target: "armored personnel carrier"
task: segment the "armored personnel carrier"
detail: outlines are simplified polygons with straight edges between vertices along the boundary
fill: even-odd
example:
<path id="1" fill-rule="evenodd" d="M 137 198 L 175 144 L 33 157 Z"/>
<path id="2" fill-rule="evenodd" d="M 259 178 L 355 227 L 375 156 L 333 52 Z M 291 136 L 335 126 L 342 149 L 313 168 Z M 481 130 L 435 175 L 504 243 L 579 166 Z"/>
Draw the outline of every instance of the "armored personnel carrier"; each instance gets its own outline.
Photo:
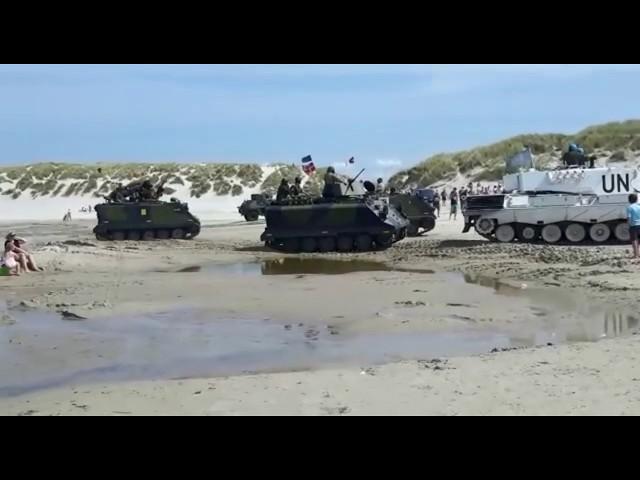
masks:
<path id="1" fill-rule="evenodd" d="M 626 214 L 629 194 L 640 191 L 640 171 L 632 168 L 586 168 L 576 167 L 547 171 L 528 170 L 504 176 L 504 192 L 498 195 L 468 196 L 462 208 L 465 219 L 465 234 L 472 228 L 486 238 L 503 242 L 533 242 L 542 241 L 550 245 L 565 241 L 571 244 L 580 244 L 590 241 L 599 244 L 609 241 L 628 242 L 630 235 Z"/>
<path id="2" fill-rule="evenodd" d="M 249 200 L 245 200 L 238 208 L 239 213 L 244 217 L 246 221 L 250 222 L 258 220 L 260 216 L 263 216 L 265 212 L 265 208 L 270 204 L 271 200 L 264 194 L 253 194 Z"/>
<path id="3" fill-rule="evenodd" d="M 436 224 L 435 208 L 420 196 L 411 194 L 391 194 L 389 197 L 389 203 L 408 219 L 410 223 L 407 229 L 407 235 L 413 237 L 424 234 L 434 229 Z"/>
<path id="4" fill-rule="evenodd" d="M 200 220 L 190 213 L 188 205 L 174 198 L 169 202 L 160 201 L 159 198 L 162 194 L 162 184 L 154 190 L 149 182 L 136 182 L 125 187 L 120 186 L 105 198 L 106 202 L 95 206 L 95 210 L 97 214 L 98 224 L 93 230 L 98 240 L 108 240 L 119 241 L 128 240 L 181 239 L 194 239 L 200 232 Z"/>
<path id="5" fill-rule="evenodd" d="M 409 221 L 394 208 L 374 194 L 375 186 L 370 182 L 364 182 L 363 186 L 356 184 L 354 179 L 344 186 L 333 185 L 339 190 L 335 195 L 316 198 L 304 197 L 296 197 L 283 201 L 271 203 L 265 210 L 266 228 L 261 238 L 268 247 L 291 253 L 302 252 L 338 252 L 368 251 L 374 249 L 386 249 L 406 237 Z"/>

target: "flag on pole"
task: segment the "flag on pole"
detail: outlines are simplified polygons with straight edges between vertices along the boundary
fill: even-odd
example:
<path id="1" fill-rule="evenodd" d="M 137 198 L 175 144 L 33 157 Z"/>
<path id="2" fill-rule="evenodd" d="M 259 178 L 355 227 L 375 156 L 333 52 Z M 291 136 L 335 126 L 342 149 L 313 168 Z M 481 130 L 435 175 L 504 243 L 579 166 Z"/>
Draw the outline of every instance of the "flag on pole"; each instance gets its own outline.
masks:
<path id="1" fill-rule="evenodd" d="M 312 175 L 316 170 L 316 168 L 311 156 L 310 155 L 305 157 L 302 160 L 302 168 L 305 174 L 310 175 Z"/>
<path id="2" fill-rule="evenodd" d="M 530 148 L 528 146 L 516 154 L 506 159 L 506 173 L 515 173 L 522 170 L 526 170 L 534 168 L 534 160 L 533 155 Z"/>

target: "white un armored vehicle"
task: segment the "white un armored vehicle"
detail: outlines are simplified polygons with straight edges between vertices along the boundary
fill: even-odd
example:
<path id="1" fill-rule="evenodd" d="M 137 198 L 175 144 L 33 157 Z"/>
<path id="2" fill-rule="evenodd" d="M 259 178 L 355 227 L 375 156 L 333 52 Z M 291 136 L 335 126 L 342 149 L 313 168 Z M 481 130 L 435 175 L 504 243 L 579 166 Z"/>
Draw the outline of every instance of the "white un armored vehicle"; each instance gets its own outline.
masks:
<path id="1" fill-rule="evenodd" d="M 507 175 L 503 179 L 504 189 L 502 194 L 467 197 L 463 210 L 465 221 L 465 234 L 473 227 L 483 237 L 501 242 L 519 241 L 529 243 L 541 240 L 549 244 L 564 242 L 579 244 L 588 242 L 603 243 L 609 241 L 629 242 L 630 235 L 626 213 L 629 194 L 640 192 L 640 171 L 636 168 L 584 168 L 579 167 L 547 171 L 529 170 Z"/>

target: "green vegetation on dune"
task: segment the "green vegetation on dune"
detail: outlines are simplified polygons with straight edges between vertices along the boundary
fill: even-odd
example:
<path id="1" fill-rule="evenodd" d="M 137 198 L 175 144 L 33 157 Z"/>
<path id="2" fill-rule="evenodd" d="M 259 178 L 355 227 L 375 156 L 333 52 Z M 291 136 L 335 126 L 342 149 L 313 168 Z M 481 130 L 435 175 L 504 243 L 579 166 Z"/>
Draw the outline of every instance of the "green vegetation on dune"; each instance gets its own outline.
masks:
<path id="1" fill-rule="evenodd" d="M 119 183 L 125 184 L 144 178 L 154 183 L 165 181 L 165 190 L 170 185 L 188 186 L 191 197 L 199 198 L 208 194 L 241 196 L 245 188 L 254 189 L 261 185 L 263 174 L 263 168 L 257 165 L 221 164 L 135 164 L 131 163 L 86 165 L 55 163 L 43 163 L 18 167 L 0 167 L 0 183 L 5 183 L 3 194 L 19 197 L 22 193 L 29 192 L 32 198 L 47 196 L 63 196 L 88 195 L 99 199 L 108 193 Z M 173 194 L 176 189 L 170 189 Z"/>
<path id="2" fill-rule="evenodd" d="M 85 195 L 89 194 L 96 190 L 98 186 L 97 176 L 91 176 L 87 182 L 87 183 L 83 190 L 82 189 L 82 194 Z"/>
<path id="3" fill-rule="evenodd" d="M 583 146 L 590 152 L 597 149 L 610 151 L 627 150 L 640 150 L 640 120 L 630 120 L 623 122 L 616 122 L 590 127 L 581 131 L 574 135 L 554 134 L 541 134 L 521 135 L 493 144 L 462 152 L 438 154 L 411 168 L 397 173 L 388 180 L 390 184 L 395 187 L 418 186 L 423 187 L 454 178 L 458 173 L 469 175 L 475 181 L 493 181 L 501 179 L 505 171 L 504 162 L 507 157 L 522 149 L 524 145 L 529 145 L 535 155 L 548 154 L 565 150 L 569 143 L 575 142 Z"/>
<path id="4" fill-rule="evenodd" d="M 262 178 L 263 173 L 262 168 L 257 165 L 242 165 L 238 167 L 237 175 L 242 186 L 249 188 L 255 188 L 260 182 Z"/>
<path id="5" fill-rule="evenodd" d="M 232 188 L 232 185 L 228 182 L 224 180 L 219 180 L 213 183 L 213 190 L 216 194 L 217 195 L 227 195 L 231 192 Z"/>
<path id="6" fill-rule="evenodd" d="M 22 176 L 25 169 L 22 167 L 15 167 L 6 169 L 3 172 L 9 180 L 13 181 L 17 180 Z"/>
<path id="7" fill-rule="evenodd" d="M 272 197 L 276 194 L 282 179 L 286 178 L 290 183 L 294 181 L 295 177 L 303 175 L 301 169 L 293 165 L 278 165 L 273 172 L 266 177 L 261 186 L 261 192 Z"/>
<path id="8" fill-rule="evenodd" d="M 587 128 L 578 133 L 575 137 L 576 141 L 591 150 L 598 148 L 613 150 L 625 149 L 640 150 L 640 120 L 630 120 L 622 122 L 614 122 Z"/>
<path id="9" fill-rule="evenodd" d="M 80 184 L 80 182 L 73 182 L 68 186 L 63 195 L 65 197 L 69 197 L 75 194 L 77 188 Z"/>
<path id="10" fill-rule="evenodd" d="M 282 178 L 287 178 L 291 183 L 297 175 L 305 179 L 304 190 L 311 195 L 320 195 L 325 168 L 307 177 L 297 164 L 273 164 L 267 169 L 257 164 L 187 164 L 167 163 L 161 164 L 135 163 L 87 165 L 56 163 L 41 163 L 36 165 L 0 167 L 1 195 L 19 198 L 24 194 L 37 199 L 49 197 L 85 195 L 96 199 L 106 195 L 119 183 L 125 184 L 144 178 L 155 182 L 165 181 L 165 187 L 182 187 L 179 194 L 199 198 L 220 195 L 243 196 L 251 190 L 274 196 Z M 574 135 L 553 134 L 521 135 L 492 144 L 462 152 L 438 154 L 411 168 L 397 173 L 389 179 L 389 184 L 396 187 L 427 186 L 454 179 L 460 174 L 476 181 L 497 181 L 504 175 L 504 160 L 521 149 L 525 145 L 530 145 L 540 166 L 553 166 L 570 142 L 580 143 L 589 151 L 605 155 L 610 162 L 625 162 L 634 158 L 634 152 L 640 151 L 640 120 L 623 121 L 586 128 Z"/>
<path id="11" fill-rule="evenodd" d="M 58 185 L 55 189 L 52 194 L 52 197 L 56 197 L 57 196 L 61 193 L 65 186 L 63 183 L 59 184 Z"/>
<path id="12" fill-rule="evenodd" d="M 31 187 L 32 183 L 33 185 L 33 180 L 32 176 L 28 173 L 26 173 L 17 181 L 14 188 L 18 191 L 24 191 Z"/>
<path id="13" fill-rule="evenodd" d="M 52 194 L 58 183 L 53 179 L 49 178 L 43 182 L 35 182 L 30 185 L 31 193 L 32 198 L 37 198 L 43 196 L 48 196 Z"/>

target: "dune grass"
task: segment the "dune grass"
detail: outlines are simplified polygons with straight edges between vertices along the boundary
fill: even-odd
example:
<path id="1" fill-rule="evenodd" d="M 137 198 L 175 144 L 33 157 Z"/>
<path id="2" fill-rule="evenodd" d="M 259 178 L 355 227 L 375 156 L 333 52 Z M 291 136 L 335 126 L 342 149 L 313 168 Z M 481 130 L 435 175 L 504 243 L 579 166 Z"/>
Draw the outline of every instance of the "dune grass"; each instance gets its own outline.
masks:
<path id="1" fill-rule="evenodd" d="M 530 146 L 535 155 L 564 151 L 570 143 L 578 143 L 586 148 L 588 152 L 596 149 L 614 151 L 640 150 L 640 120 L 628 120 L 589 127 L 574 135 L 554 134 L 540 134 L 520 135 L 489 145 L 461 152 L 437 154 L 411 168 L 397 173 L 389 179 L 390 185 L 399 188 L 410 186 L 424 187 L 455 177 L 458 173 L 465 174 L 476 172 L 471 178 L 478 181 L 499 181 L 504 173 L 504 162 L 507 157 L 517 152 L 526 145 Z"/>

